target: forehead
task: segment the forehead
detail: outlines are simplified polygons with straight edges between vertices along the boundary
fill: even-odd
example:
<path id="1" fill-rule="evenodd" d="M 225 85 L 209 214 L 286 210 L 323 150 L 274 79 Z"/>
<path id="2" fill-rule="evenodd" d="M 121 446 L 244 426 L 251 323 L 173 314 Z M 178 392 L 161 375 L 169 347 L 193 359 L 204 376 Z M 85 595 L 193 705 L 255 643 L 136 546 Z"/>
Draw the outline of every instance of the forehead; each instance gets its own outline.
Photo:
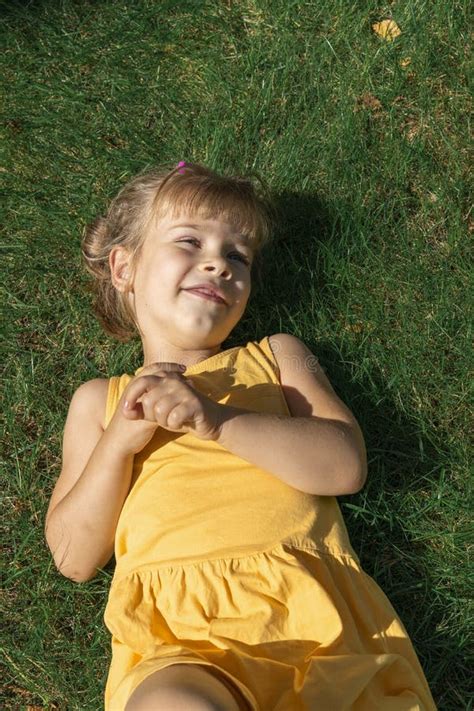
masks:
<path id="1" fill-rule="evenodd" d="M 244 245 L 249 244 L 249 240 L 247 235 L 241 232 L 233 225 L 223 220 L 215 219 L 204 219 L 194 215 L 183 214 L 177 217 L 166 216 L 158 219 L 155 224 L 155 229 L 161 234 L 177 232 L 181 229 L 189 229 L 222 236 L 228 239 L 232 239 Z"/>

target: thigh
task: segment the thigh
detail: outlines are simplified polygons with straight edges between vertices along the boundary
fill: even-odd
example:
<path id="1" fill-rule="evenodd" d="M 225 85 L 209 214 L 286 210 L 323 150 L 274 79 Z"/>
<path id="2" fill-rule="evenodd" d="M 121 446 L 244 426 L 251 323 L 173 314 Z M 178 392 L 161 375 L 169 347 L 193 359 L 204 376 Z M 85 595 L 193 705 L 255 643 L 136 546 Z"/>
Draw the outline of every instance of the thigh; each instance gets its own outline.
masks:
<path id="1" fill-rule="evenodd" d="M 149 709 L 156 708 L 153 704 L 163 703 L 163 708 L 171 708 L 170 704 L 176 699 L 176 708 L 186 708 L 195 702 L 196 708 L 223 711 L 240 711 L 249 707 L 239 691 L 226 677 L 225 681 L 211 666 L 197 664 L 175 663 L 148 676 L 133 692 L 125 707 L 125 711 L 144 711 Z"/>

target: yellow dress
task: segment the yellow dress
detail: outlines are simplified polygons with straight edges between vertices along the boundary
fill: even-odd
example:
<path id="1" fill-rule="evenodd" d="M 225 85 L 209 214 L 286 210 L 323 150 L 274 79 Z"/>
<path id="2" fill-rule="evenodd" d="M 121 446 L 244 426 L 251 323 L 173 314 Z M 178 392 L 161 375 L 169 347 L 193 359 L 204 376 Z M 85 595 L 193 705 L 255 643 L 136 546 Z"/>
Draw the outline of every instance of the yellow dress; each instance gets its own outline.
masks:
<path id="1" fill-rule="evenodd" d="M 105 711 L 122 711 L 134 689 L 152 672 L 178 662 L 203 664 L 243 695 L 251 711 L 430 711 L 436 708 L 408 635 L 384 593 L 362 569 L 351 545 L 336 498 L 305 494 L 215 443 L 158 428 L 154 437 L 134 461 L 135 482 L 120 513 L 115 540 L 116 566 L 103 619 L 112 636 L 112 656 L 105 692 Z M 189 367 L 185 373 L 202 393 L 217 402 L 257 412 L 290 415 L 279 381 L 277 365 L 267 338 L 226 350 Z M 107 426 L 132 375 L 125 374 L 110 378 L 106 414 Z"/>

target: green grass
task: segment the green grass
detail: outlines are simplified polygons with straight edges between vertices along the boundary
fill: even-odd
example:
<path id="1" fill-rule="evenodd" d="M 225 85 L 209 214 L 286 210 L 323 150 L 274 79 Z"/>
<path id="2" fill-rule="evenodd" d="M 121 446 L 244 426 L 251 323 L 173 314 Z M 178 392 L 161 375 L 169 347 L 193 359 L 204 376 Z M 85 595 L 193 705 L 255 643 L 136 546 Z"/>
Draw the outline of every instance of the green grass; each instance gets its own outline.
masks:
<path id="1" fill-rule="evenodd" d="M 440 710 L 468 708 L 469 636 L 473 624 L 468 569 L 470 482 L 468 472 L 472 395 L 470 390 L 472 323 L 468 284 L 473 220 L 468 200 L 468 3 L 461 0 L 418 0 L 410 3 L 256 1 L 39 1 L 3 3 L 5 52 L 2 57 L 5 217 L 2 289 L 8 306 L 5 322 L 3 467 L 5 567 L 2 607 L 4 659 L 2 709 L 101 709 L 111 648 L 102 616 L 113 569 L 111 564 L 89 583 L 77 585 L 57 574 L 43 538 L 44 515 L 61 463 L 62 432 L 71 395 L 84 380 L 132 371 L 141 364 L 139 341 L 122 345 L 103 334 L 91 314 L 87 276 L 80 266 L 81 231 L 131 175 L 159 163 L 186 160 L 204 163 L 224 172 L 260 171 L 275 191 L 283 220 L 266 262 L 263 283 L 254 288 L 247 312 L 223 348 L 284 330 L 300 337 L 319 358 L 338 394 L 355 414 L 365 435 L 369 465 L 368 483 L 360 493 L 340 500 L 356 553 L 394 605 L 409 632 Z M 391 16 L 403 32 L 393 43 L 374 35 L 371 23 Z M 379 99 L 378 107 L 361 98 L 367 93 Z"/>

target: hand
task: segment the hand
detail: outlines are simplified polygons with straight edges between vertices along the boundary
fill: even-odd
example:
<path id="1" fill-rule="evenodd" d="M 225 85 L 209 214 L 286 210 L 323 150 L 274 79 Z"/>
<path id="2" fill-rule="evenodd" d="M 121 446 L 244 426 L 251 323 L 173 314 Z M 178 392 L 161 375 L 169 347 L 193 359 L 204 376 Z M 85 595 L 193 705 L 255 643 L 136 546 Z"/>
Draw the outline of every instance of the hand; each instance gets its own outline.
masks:
<path id="1" fill-rule="evenodd" d="M 160 426 L 169 431 L 183 433 L 191 433 L 201 439 L 216 441 L 220 434 L 225 407 L 203 395 L 196 389 L 191 379 L 185 377 L 179 369 L 179 365 L 174 363 L 163 364 L 158 363 L 150 366 L 151 372 L 145 375 L 145 369 L 127 386 L 120 403 L 123 416 L 129 420 L 156 427 Z"/>
<path id="2" fill-rule="evenodd" d="M 159 424 L 158 422 L 152 422 L 137 419 L 135 422 L 132 422 L 133 417 L 124 414 L 124 404 L 127 399 L 132 385 L 145 376 L 159 372 L 163 374 L 167 371 L 176 373 L 177 374 L 182 372 L 177 363 L 166 363 L 154 363 L 142 369 L 140 375 L 133 377 L 123 392 L 113 416 L 107 428 L 112 432 L 116 448 L 118 448 L 125 454 L 137 454 L 146 446 L 153 436 Z"/>

